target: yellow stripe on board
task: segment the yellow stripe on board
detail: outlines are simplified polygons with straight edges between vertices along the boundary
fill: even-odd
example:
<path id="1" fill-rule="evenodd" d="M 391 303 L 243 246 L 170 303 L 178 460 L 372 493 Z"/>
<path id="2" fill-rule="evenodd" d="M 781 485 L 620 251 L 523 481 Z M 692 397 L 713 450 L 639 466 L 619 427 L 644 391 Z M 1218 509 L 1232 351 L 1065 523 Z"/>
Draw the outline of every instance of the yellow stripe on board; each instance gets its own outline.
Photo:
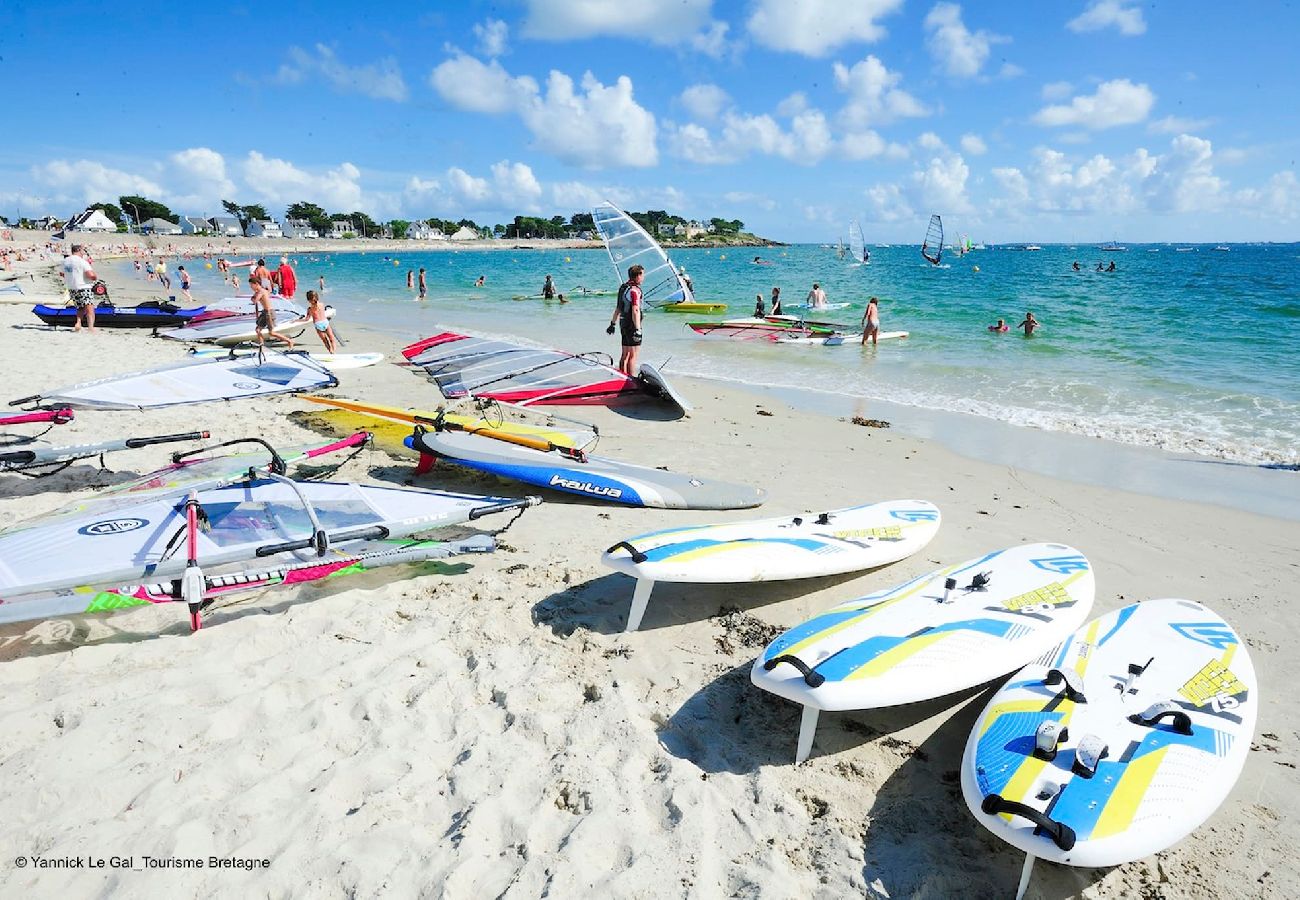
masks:
<path id="1" fill-rule="evenodd" d="M 1123 832 L 1128 828 L 1168 748 L 1163 747 L 1128 763 L 1119 781 L 1102 811 L 1093 829 L 1091 838 L 1099 839 Z"/>
<path id="2" fill-rule="evenodd" d="M 1035 698 L 1026 700 L 1010 701 L 993 707 L 983 721 L 980 733 L 981 738 L 1002 715 L 1026 712 L 1043 712 L 1042 700 Z"/>
<path id="3" fill-rule="evenodd" d="M 855 670 L 843 680 L 846 682 L 879 676 L 905 660 L 927 649 L 932 645 L 957 632 L 941 631 L 920 636 L 906 641 L 879 655 L 874 659 Z"/>

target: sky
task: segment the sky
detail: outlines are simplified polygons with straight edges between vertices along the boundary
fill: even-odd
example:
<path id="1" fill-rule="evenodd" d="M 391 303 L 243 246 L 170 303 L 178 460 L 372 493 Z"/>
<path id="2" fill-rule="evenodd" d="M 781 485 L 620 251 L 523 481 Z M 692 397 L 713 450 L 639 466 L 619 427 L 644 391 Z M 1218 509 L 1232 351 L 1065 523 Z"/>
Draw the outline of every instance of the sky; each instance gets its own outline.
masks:
<path id="1" fill-rule="evenodd" d="M 216 215 L 222 199 L 263 204 L 278 218 L 293 201 L 317 202 L 331 212 L 361 210 L 376 218 L 467 218 L 490 225 L 521 215 L 573 215 L 604 199 L 634 210 L 661 209 L 691 218 L 741 219 L 753 232 L 783 241 L 834 241 L 859 219 L 869 242 L 920 242 L 931 212 L 942 214 L 949 231 L 989 242 L 1196 241 L 1296 240 L 1300 231 L 1300 142 L 1294 38 L 1300 31 L 1297 3 L 1138 2 L 1131 0 L 971 3 L 892 0 L 534 0 L 444 3 L 121 4 L 0 2 L 0 132 L 0 214 L 66 217 L 90 203 L 137 193 L 166 203 L 177 214 Z"/>

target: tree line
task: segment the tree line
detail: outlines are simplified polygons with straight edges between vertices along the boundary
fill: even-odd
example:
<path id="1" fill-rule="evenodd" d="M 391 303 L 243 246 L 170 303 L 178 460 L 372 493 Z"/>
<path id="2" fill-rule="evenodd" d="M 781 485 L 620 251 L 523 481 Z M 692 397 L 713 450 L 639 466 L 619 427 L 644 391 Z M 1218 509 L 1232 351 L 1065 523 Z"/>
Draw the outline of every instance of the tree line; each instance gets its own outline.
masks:
<path id="1" fill-rule="evenodd" d="M 591 212 L 576 212 L 567 219 L 559 214 L 551 217 L 516 216 L 510 224 L 481 225 L 466 217 L 456 220 L 433 217 L 421 220 L 392 219 L 382 223 L 361 211 L 330 213 L 317 204 L 302 201 L 286 206 L 285 219 L 305 223 L 319 235 L 330 234 L 335 221 L 348 221 L 361 237 L 390 236 L 399 240 L 408 236 L 413 225 L 422 224 L 449 237 L 465 226 L 485 237 L 512 239 L 561 239 L 588 233 L 594 236 L 595 228 Z M 122 195 L 116 204 L 104 202 L 91 204 L 87 209 L 100 209 L 114 224 L 124 228 L 140 226 L 151 219 L 159 218 L 178 225 L 179 216 L 163 203 L 136 195 Z M 252 221 L 271 219 L 268 210 L 262 204 L 243 204 L 223 199 L 222 206 L 226 214 L 237 219 L 245 232 Z M 657 234 L 660 225 L 686 225 L 688 220 L 660 209 L 643 212 L 627 212 L 629 216 L 651 234 Z M 743 221 L 715 218 L 707 220 L 717 235 L 737 234 L 743 229 Z M 20 226 L 30 223 L 25 219 L 18 222 Z"/>

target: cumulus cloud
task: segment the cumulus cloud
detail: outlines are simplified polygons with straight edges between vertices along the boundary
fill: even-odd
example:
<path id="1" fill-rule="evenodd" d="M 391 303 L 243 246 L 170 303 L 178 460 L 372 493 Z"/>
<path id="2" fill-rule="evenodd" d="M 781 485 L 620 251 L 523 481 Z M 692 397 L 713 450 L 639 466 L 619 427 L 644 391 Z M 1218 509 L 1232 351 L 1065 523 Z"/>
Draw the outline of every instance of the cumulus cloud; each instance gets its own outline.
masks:
<path id="1" fill-rule="evenodd" d="M 1146 30 L 1146 25 L 1141 8 L 1132 0 L 1092 0 L 1081 14 L 1067 23 L 1069 29 L 1078 33 L 1092 32 L 1114 27 L 1124 36 L 1133 36 L 1143 34 Z"/>
<path id="2" fill-rule="evenodd" d="M 732 204 L 756 206 L 765 210 L 770 211 L 777 209 L 777 202 L 769 196 L 741 191 L 731 191 L 723 194 L 723 199 Z"/>
<path id="3" fill-rule="evenodd" d="M 942 2 L 934 6 L 924 20 L 924 27 L 927 33 L 927 45 L 933 58 L 945 67 L 948 74 L 960 77 L 971 77 L 978 74 L 988 59 L 992 44 L 1009 42 L 1010 38 L 982 30 L 971 33 L 962 20 L 961 7 L 956 3 Z"/>
<path id="4" fill-rule="evenodd" d="M 105 165 L 96 161 L 82 159 L 74 161 L 54 160 L 32 167 L 30 174 L 35 185 L 47 193 L 50 201 L 62 204 L 84 205 L 107 200 L 115 201 L 121 195 L 161 196 L 165 194 L 164 188 L 154 180 Z"/>
<path id="5" fill-rule="evenodd" d="M 1061 100 L 1069 97 L 1073 90 L 1073 85 L 1068 81 L 1058 81 L 1048 83 L 1043 85 L 1040 92 L 1042 99 L 1049 101 Z"/>
<path id="6" fill-rule="evenodd" d="M 960 140 L 960 146 L 964 152 L 973 156 L 984 155 L 987 151 L 987 146 L 984 140 L 977 135 L 972 133 L 963 134 Z"/>
<path id="7" fill-rule="evenodd" d="M 362 172 L 353 164 L 347 161 L 322 173 L 310 172 L 282 159 L 267 157 L 257 151 L 250 151 L 242 165 L 242 173 L 248 189 L 258 200 L 277 205 L 284 205 L 306 199 L 320 204 L 331 210 L 350 211 L 363 209 L 364 200 L 360 180 Z"/>
<path id="8" fill-rule="evenodd" d="M 694 84 L 685 89 L 679 97 L 679 102 L 696 121 L 707 122 L 714 122 L 725 107 L 731 105 L 731 99 L 728 93 L 715 84 Z"/>
<path id="9" fill-rule="evenodd" d="M 274 79 L 281 84 L 299 84 L 313 77 L 320 77 L 340 93 L 351 93 L 399 102 L 407 100 L 408 90 L 395 59 L 388 57 L 371 64 L 350 66 L 339 60 L 333 49 L 318 42 L 311 52 L 295 45 L 289 48 L 287 61 L 281 65 Z"/>
<path id="10" fill-rule="evenodd" d="M 835 143 L 824 114 L 814 109 L 806 109 L 790 117 L 789 128 L 784 127 L 774 116 L 766 114 L 755 115 L 730 110 L 722 116 L 716 137 L 703 126 L 693 123 L 676 128 L 669 139 L 675 154 L 689 161 L 704 164 L 724 164 L 738 161 L 752 154 L 776 156 L 800 165 L 813 165 L 834 150 Z"/>
<path id="11" fill-rule="evenodd" d="M 625 39 L 643 38 L 651 43 L 673 46 L 690 43 L 696 50 L 718 55 L 724 48 L 727 25 L 711 19 L 712 0 L 675 0 L 671 3 L 663 3 L 658 0 L 525 0 L 528 10 L 521 32 L 527 37 L 539 40 L 566 41 L 606 36 Z"/>
<path id="12" fill-rule="evenodd" d="M 901 74 L 889 71 L 877 57 L 870 55 L 850 68 L 838 62 L 832 67 L 836 87 L 849 97 L 840 113 L 840 118 L 844 125 L 853 128 L 886 124 L 901 118 L 926 116 L 930 113 L 915 97 L 897 87 L 902 78 Z"/>
<path id="13" fill-rule="evenodd" d="M 1155 102 L 1156 96 L 1146 84 L 1134 84 L 1126 78 L 1101 83 L 1095 94 L 1074 96 L 1069 105 L 1048 105 L 1033 116 L 1036 123 L 1049 127 L 1076 126 L 1091 130 L 1098 130 L 1136 123 L 1146 119 Z"/>
<path id="14" fill-rule="evenodd" d="M 873 43 L 884 37 L 887 31 L 876 21 L 902 7 L 902 0 L 800 0 L 796 3 L 785 0 L 757 0 L 746 24 L 749 34 L 757 43 L 770 49 L 801 54 L 812 57 L 823 57 L 850 43 Z"/>
<path id="15" fill-rule="evenodd" d="M 228 176 L 225 159 L 221 154 L 209 148 L 190 148 L 170 155 L 169 160 L 172 172 L 169 204 L 181 207 L 201 207 L 209 205 L 216 199 L 228 198 L 236 194 L 236 186 Z"/>
<path id="16" fill-rule="evenodd" d="M 878 132 L 871 129 L 846 132 L 838 144 L 839 155 L 846 159 L 855 161 L 870 158 L 883 157 L 887 159 L 898 160 L 906 159 L 909 155 L 906 146 L 893 142 L 886 142 Z"/>
<path id="17" fill-rule="evenodd" d="M 508 26 L 506 22 L 496 19 L 488 18 L 485 22 L 475 24 L 472 31 L 477 39 L 478 52 L 487 57 L 492 58 L 503 55 L 507 52 Z"/>
<path id="18" fill-rule="evenodd" d="M 632 79 L 622 75 L 611 85 L 603 84 L 587 71 L 577 89 L 571 76 L 552 70 L 543 89 L 532 77 L 512 77 L 495 59 L 486 64 L 469 55 L 459 52 L 439 65 L 430 74 L 430 84 L 448 102 L 461 109 L 491 114 L 515 113 L 533 135 L 538 145 L 562 161 L 588 168 L 615 166 L 643 167 L 656 165 L 658 159 L 655 116 L 634 101 Z"/>

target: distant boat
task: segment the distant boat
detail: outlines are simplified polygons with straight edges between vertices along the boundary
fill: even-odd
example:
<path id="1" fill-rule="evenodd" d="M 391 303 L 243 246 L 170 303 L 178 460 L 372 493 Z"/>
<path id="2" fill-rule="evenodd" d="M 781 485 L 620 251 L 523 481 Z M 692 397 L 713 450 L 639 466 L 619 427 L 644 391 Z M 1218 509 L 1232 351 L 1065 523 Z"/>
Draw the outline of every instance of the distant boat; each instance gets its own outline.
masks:
<path id="1" fill-rule="evenodd" d="M 1026 245 L 1022 248 L 1026 251 L 1041 251 L 1041 246 L 1030 244 L 1031 245 Z"/>
<path id="2" fill-rule="evenodd" d="M 1230 252 L 1230 247 L 1223 245 L 1219 245 L 1213 248 L 1214 251 L 1226 252 Z"/>
<path id="3" fill-rule="evenodd" d="M 1197 252 L 1197 248 L 1191 247 L 1178 247 L 1175 252 Z"/>
<path id="4" fill-rule="evenodd" d="M 1160 252 L 1160 248 L 1148 248 L 1146 252 L 1151 253 L 1156 253 Z"/>
<path id="5" fill-rule="evenodd" d="M 1127 252 L 1128 248 L 1124 246 L 1118 245 L 1116 241 L 1112 241 L 1100 246 L 1099 249 L 1105 252 Z"/>

